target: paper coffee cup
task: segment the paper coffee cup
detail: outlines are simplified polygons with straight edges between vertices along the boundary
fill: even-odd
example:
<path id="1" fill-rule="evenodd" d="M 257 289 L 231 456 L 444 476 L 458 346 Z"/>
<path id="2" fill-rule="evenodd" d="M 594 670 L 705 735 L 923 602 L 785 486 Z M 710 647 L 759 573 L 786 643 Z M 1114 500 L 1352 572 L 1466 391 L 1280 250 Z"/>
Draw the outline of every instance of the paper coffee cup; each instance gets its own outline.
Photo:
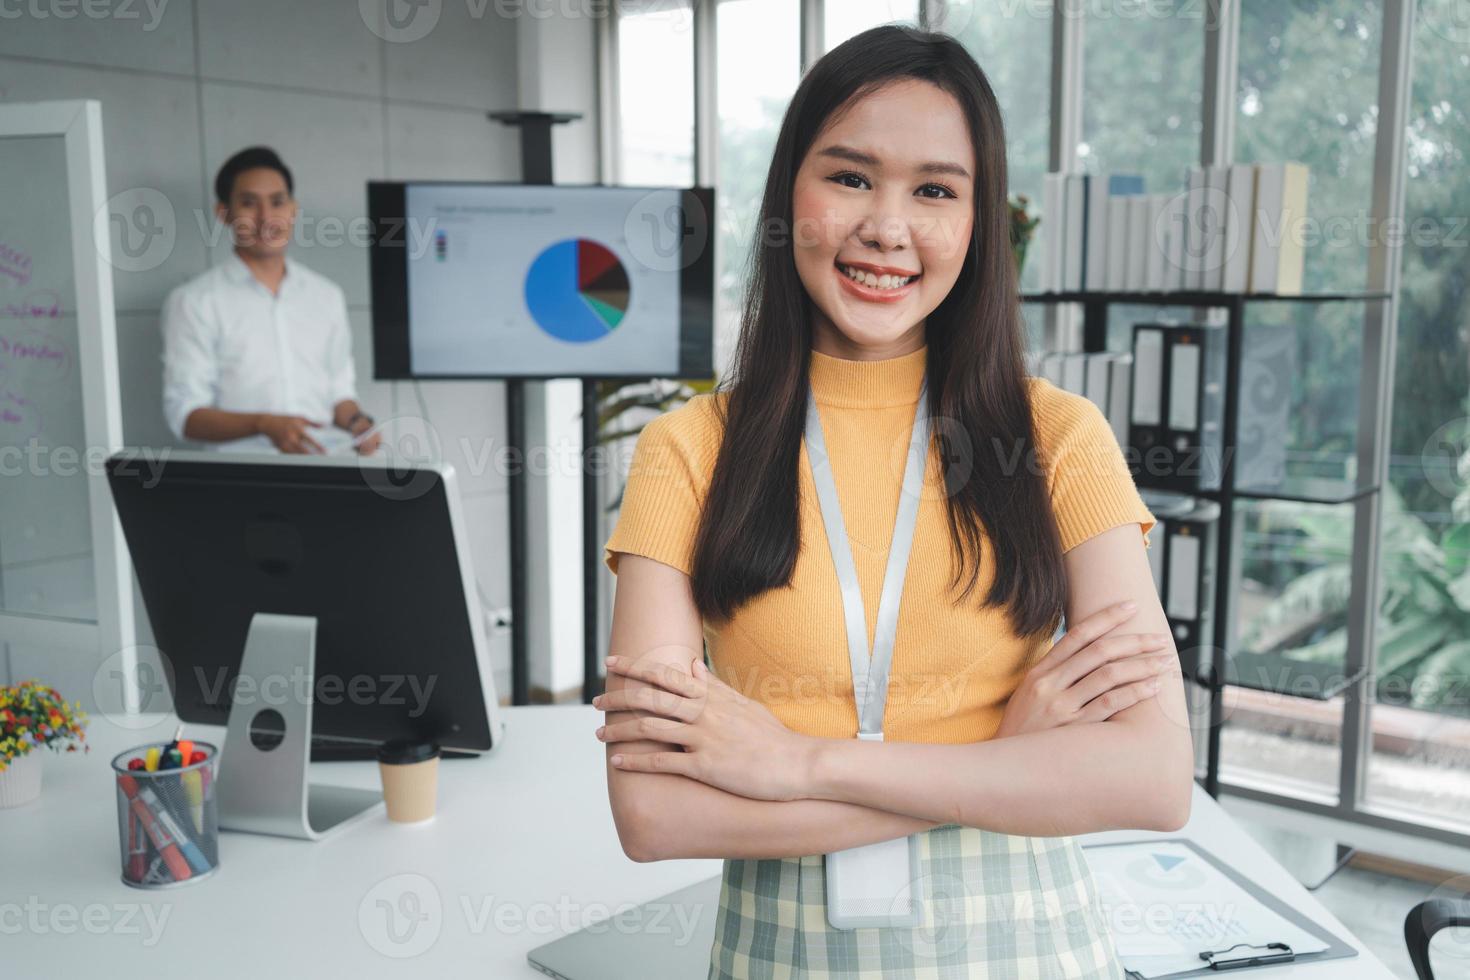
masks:
<path id="1" fill-rule="evenodd" d="M 425 741 L 398 740 L 384 743 L 378 750 L 379 767 L 388 819 L 396 822 L 411 823 L 423 821 L 433 817 L 436 809 L 437 779 L 440 751 L 438 744 Z"/>

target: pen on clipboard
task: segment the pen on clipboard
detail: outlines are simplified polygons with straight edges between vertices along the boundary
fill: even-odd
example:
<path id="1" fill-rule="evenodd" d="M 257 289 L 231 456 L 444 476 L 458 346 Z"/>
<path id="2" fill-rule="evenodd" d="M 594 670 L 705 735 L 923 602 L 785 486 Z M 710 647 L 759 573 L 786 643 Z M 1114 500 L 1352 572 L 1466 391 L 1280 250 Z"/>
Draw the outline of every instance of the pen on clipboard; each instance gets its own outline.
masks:
<path id="1" fill-rule="evenodd" d="M 1240 943 L 1223 950 L 1213 951 L 1202 951 L 1197 955 L 1209 964 L 1209 968 L 1216 971 L 1275 964 L 1294 960 L 1294 953 L 1288 944 L 1280 942 L 1272 942 L 1266 944 L 1256 945 Z M 1232 958 L 1225 958 L 1227 954 L 1244 947 L 1248 950 L 1270 950 L 1275 951 L 1261 954 L 1242 954 Z"/>

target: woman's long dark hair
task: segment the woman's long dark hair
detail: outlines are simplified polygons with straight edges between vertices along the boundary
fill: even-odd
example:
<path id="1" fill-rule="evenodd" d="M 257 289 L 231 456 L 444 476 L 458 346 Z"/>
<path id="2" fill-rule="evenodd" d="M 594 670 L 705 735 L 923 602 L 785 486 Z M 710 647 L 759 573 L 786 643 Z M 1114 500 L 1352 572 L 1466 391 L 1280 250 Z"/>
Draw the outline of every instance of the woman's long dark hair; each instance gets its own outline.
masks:
<path id="1" fill-rule="evenodd" d="M 973 229 L 962 270 L 952 290 L 926 321 L 928 398 L 941 460 L 969 462 L 946 469 L 947 516 L 953 542 L 951 586 L 968 598 L 978 583 L 982 538 L 994 543 L 995 579 L 982 605 L 1006 604 L 1014 631 L 1025 637 L 1055 630 L 1064 609 L 1066 585 L 1057 526 L 1037 459 L 1024 362 L 1024 336 L 1010 232 L 1003 120 L 989 81 L 963 46 L 949 35 L 890 25 L 867 30 L 836 47 L 807 71 L 785 113 L 767 178 L 747 284 L 733 372 L 723 382 L 723 437 L 696 540 L 692 579 L 694 600 L 704 617 L 722 621 L 761 592 L 790 583 L 799 547 L 798 469 L 809 385 L 808 373 L 812 340 L 811 303 L 796 269 L 791 234 L 765 241 L 767 228 L 793 229 L 793 187 L 799 167 L 820 129 L 835 112 L 890 81 L 915 78 L 931 83 L 955 98 L 966 118 L 977 164 Z"/>

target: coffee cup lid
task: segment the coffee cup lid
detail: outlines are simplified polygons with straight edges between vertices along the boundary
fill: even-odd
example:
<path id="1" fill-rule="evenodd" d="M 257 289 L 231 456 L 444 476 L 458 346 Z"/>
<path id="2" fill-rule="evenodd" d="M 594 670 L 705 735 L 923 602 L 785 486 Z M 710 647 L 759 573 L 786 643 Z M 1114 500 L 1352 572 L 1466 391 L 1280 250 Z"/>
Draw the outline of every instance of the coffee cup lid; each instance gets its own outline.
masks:
<path id="1" fill-rule="evenodd" d="M 378 749 L 378 759 L 381 763 L 398 765 L 417 763 L 440 757 L 440 748 L 437 743 L 425 740 L 402 739 L 383 742 Z"/>

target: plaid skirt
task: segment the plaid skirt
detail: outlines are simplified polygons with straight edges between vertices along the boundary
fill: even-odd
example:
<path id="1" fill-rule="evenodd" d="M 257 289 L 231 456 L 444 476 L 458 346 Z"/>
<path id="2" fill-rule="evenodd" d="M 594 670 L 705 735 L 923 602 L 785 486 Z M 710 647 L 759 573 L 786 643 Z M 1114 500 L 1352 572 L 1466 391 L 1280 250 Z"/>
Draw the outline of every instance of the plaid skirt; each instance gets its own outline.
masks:
<path id="1" fill-rule="evenodd" d="M 920 876 L 914 894 L 921 897 L 921 924 L 913 928 L 833 929 L 826 918 L 824 855 L 780 859 L 726 860 L 708 976 L 713 980 L 771 980 L 775 978 L 912 978 L 922 980 L 1125 980 L 1099 896 L 1079 843 L 1072 837 L 1025 837 L 948 824 L 919 834 Z"/>

